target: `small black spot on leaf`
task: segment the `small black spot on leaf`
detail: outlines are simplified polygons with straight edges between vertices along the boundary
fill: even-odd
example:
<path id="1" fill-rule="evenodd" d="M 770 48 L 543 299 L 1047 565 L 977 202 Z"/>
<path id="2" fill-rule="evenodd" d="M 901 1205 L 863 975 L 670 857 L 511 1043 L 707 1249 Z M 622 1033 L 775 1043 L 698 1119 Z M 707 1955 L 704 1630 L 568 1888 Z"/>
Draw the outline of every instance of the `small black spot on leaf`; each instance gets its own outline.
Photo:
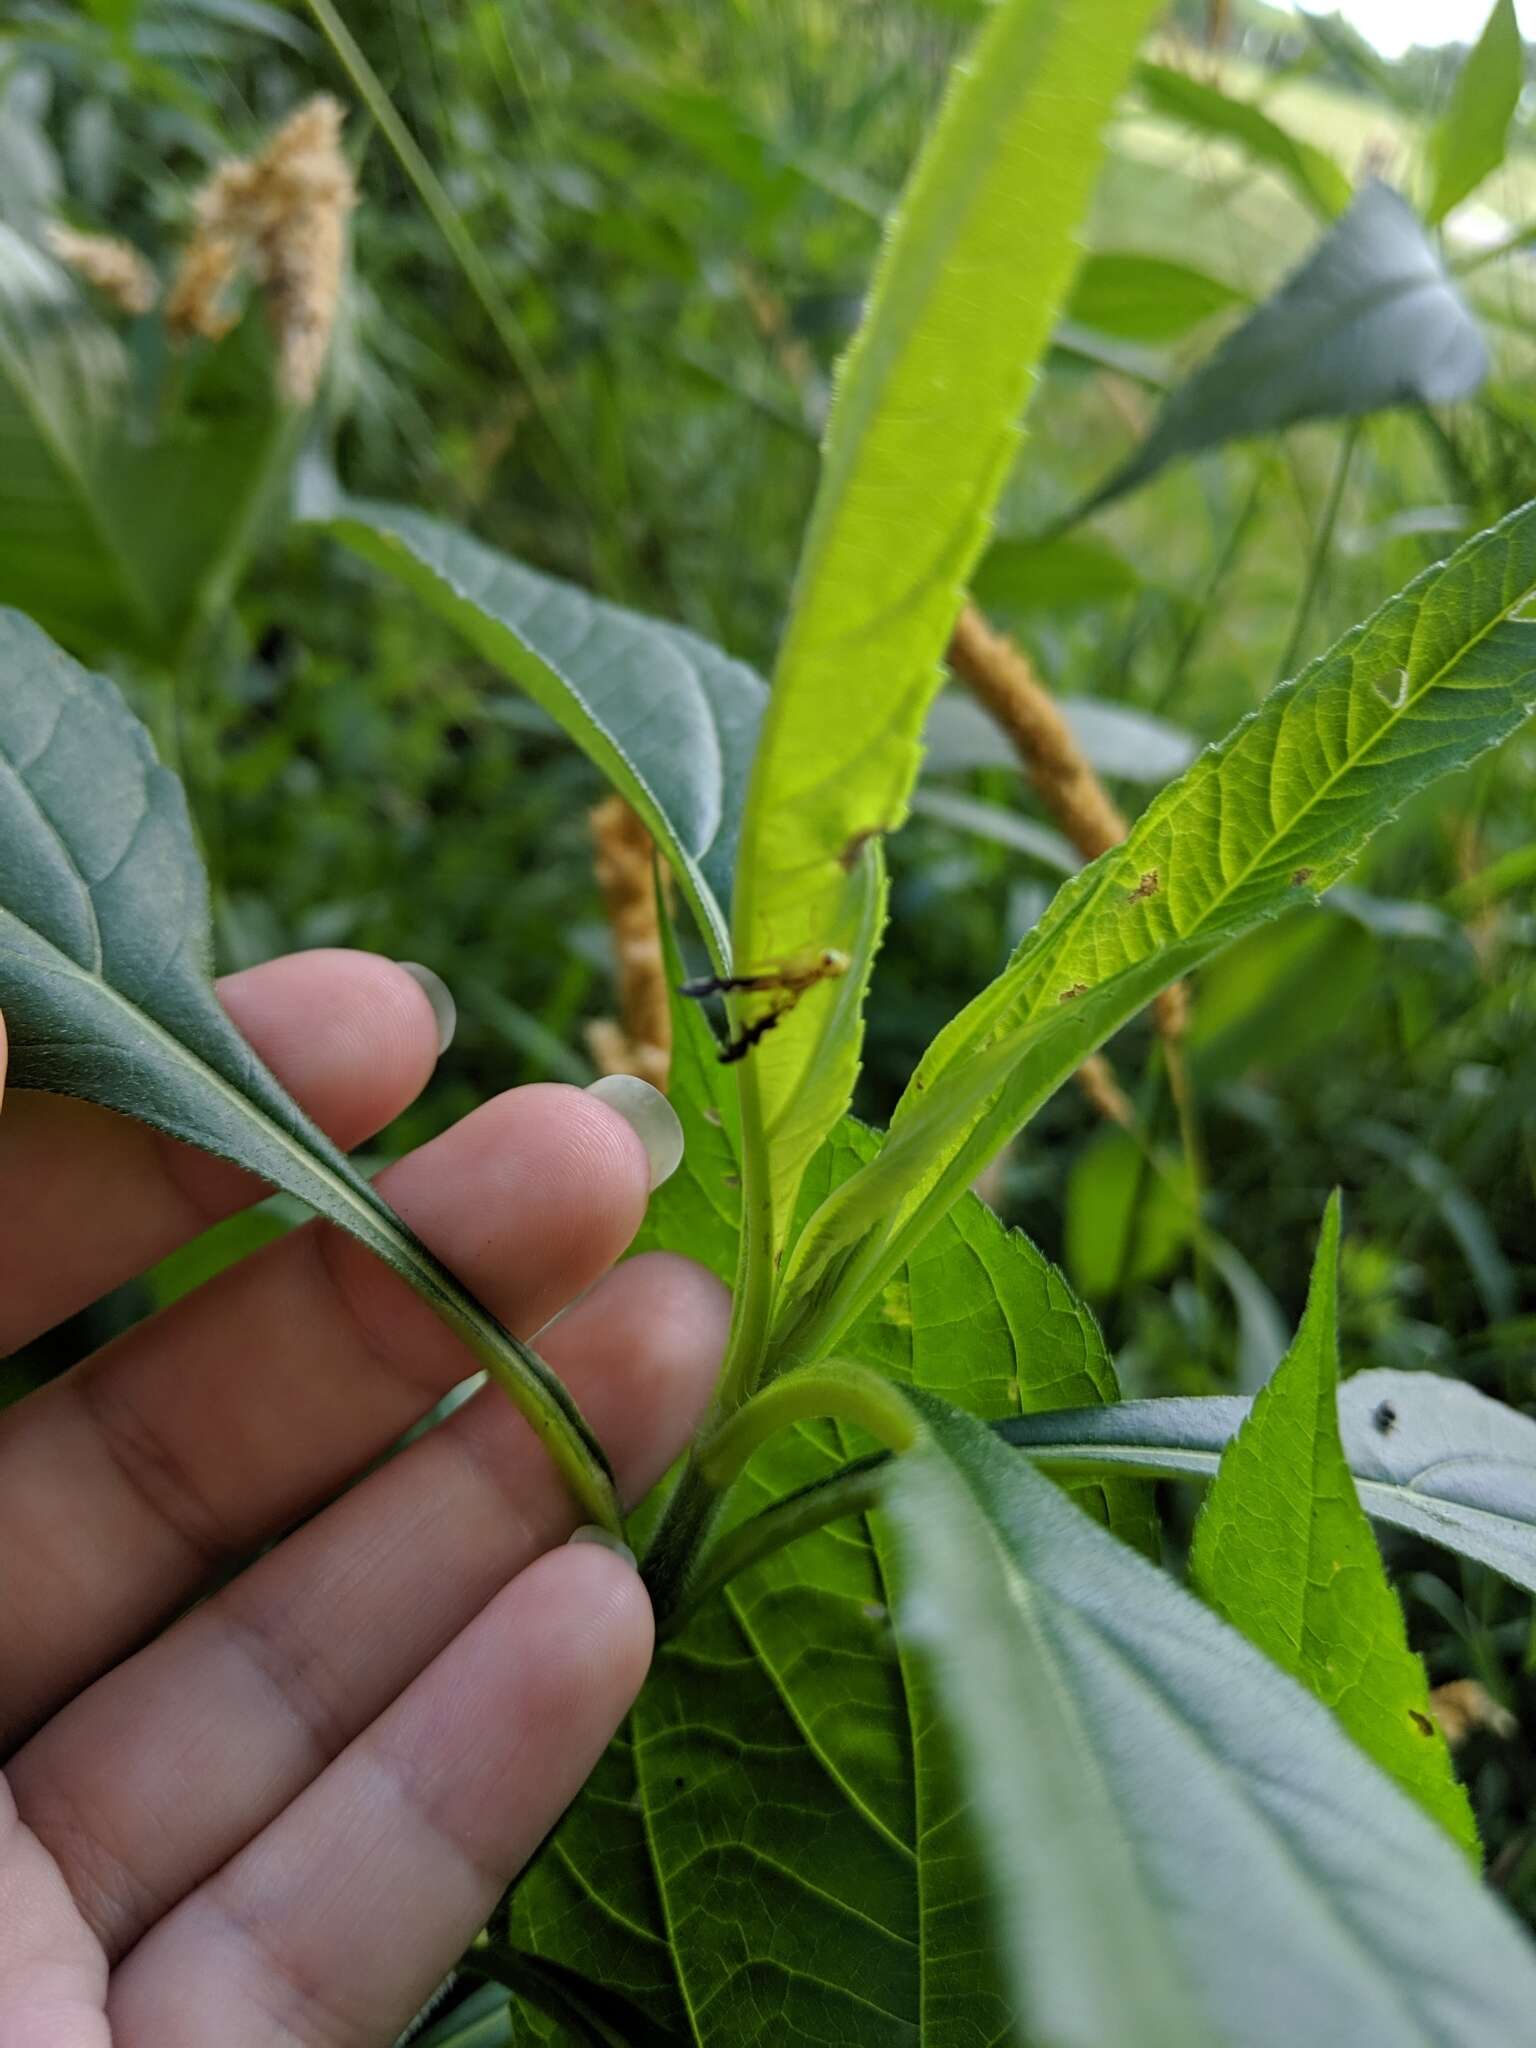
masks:
<path id="1" fill-rule="evenodd" d="M 1373 1412 L 1372 1422 L 1378 1433 L 1384 1436 L 1390 1434 L 1397 1422 L 1397 1412 L 1391 1402 L 1383 1400 Z"/>

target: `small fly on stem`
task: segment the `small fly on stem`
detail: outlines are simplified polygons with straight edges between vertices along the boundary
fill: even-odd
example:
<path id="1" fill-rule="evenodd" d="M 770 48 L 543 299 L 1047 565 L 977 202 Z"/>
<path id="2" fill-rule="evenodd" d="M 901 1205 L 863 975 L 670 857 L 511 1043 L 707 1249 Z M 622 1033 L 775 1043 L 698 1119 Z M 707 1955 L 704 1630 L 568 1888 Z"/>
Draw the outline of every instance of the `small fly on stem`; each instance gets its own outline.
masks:
<path id="1" fill-rule="evenodd" d="M 695 1000 L 726 993 L 759 993 L 773 995 L 774 1001 L 762 1015 L 752 1020 L 724 1048 L 718 1057 L 723 1065 L 739 1061 L 796 1006 L 806 991 L 824 981 L 844 976 L 850 965 L 850 955 L 833 948 L 808 948 L 777 963 L 727 976 L 706 976 L 680 984 L 679 993 Z"/>

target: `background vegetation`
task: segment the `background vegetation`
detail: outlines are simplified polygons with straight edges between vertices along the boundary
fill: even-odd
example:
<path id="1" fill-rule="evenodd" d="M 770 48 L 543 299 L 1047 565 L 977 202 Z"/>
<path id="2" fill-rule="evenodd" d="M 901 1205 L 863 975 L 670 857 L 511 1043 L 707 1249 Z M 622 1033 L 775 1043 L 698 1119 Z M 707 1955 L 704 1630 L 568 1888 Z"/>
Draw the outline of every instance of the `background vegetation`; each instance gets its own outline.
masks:
<path id="1" fill-rule="evenodd" d="M 230 0 L 11 6 L 0 44 L 0 438 L 22 387 L 4 318 L 51 221 L 124 236 L 168 272 L 205 178 L 319 90 L 337 94 L 361 197 L 333 362 L 292 477 L 300 494 L 333 469 L 350 489 L 437 509 L 526 561 L 696 629 L 766 670 L 815 478 L 817 429 L 893 194 L 975 11 L 962 0 L 623 0 L 348 1 L 364 71 L 341 57 L 323 11 Z M 1080 731 L 1125 810 L 1423 565 L 1536 490 L 1535 282 L 1522 239 L 1536 212 L 1528 107 L 1515 108 L 1503 163 L 1436 230 L 1490 365 L 1468 397 L 1396 405 L 1222 442 L 1085 519 L 1062 524 L 1147 433 L 1162 396 L 1279 285 L 1368 176 L 1383 176 L 1435 212 L 1459 52 L 1383 62 L 1336 21 L 1180 6 L 1115 124 L 1083 271 L 976 594 L 1066 704 L 1092 700 Z M 1129 1133 L 1068 1090 L 1035 1123 L 993 1196 L 1069 1272 L 1103 1317 L 1127 1394 L 1251 1390 L 1300 1318 L 1315 1224 L 1335 1180 L 1348 1194 L 1341 1274 L 1346 1366 L 1431 1367 L 1536 1408 L 1536 861 L 1529 734 L 1423 801 L 1374 847 L 1356 885 L 1241 942 L 1195 985 L 1182 1091 L 1151 1026 L 1133 1027 L 1111 1050 L 1137 1116 Z M 291 519 L 275 500 L 235 604 L 133 646 L 107 622 L 76 651 L 106 654 L 187 775 L 215 882 L 221 966 L 302 945 L 349 943 L 436 965 L 459 996 L 460 1034 L 427 1095 L 383 1144 L 412 1145 L 500 1086 L 593 1074 L 582 1024 L 614 1010 L 612 950 L 594 879 L 586 812 L 602 792 L 586 762 L 443 625 Z M 860 1110 L 881 1122 L 928 1038 L 997 968 L 1053 888 L 1061 853 L 1006 741 L 949 692 L 918 816 L 891 845 L 897 942 L 880 957 Z M 1536 1727 L 1536 1635 L 1515 1589 L 1404 1540 L 1393 1545 L 1412 1635 L 1435 1680 L 1471 1674 Z M 245 319 L 196 376 L 155 355 L 150 321 L 121 319 L 144 436 L 177 407 L 192 421 L 217 491 L 239 485 L 237 430 L 260 411 L 260 322 Z M 1481 1734 L 1463 1755 L 1496 1882 L 1536 1918 L 1536 1771 L 1526 1747 Z M 197 1269 L 188 1262 L 1 1373 L 15 1392 Z M 149 472 L 128 481 L 173 563 L 194 536 L 160 513 Z M 391 106 L 441 182 L 430 198 L 378 121 Z M 1379 338 L 1373 368 L 1392 378 L 1401 335 Z M 1247 426 L 1229 395 L 1216 407 L 1221 435 Z"/>

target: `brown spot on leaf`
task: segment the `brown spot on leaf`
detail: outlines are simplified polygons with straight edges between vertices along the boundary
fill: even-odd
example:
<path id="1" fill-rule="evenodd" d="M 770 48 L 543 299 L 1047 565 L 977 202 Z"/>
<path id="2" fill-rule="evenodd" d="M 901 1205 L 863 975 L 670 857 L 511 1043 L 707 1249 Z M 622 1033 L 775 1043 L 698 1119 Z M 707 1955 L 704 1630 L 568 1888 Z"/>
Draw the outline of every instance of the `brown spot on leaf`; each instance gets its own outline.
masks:
<path id="1" fill-rule="evenodd" d="M 1292 886 L 1303 886 L 1310 881 L 1315 871 L 1312 867 L 1299 867 L 1292 872 L 1290 880 Z"/>
<path id="2" fill-rule="evenodd" d="M 1087 983 L 1078 982 L 1060 993 L 1058 1002 L 1064 1003 L 1080 997 L 1089 992 Z"/>
<path id="3" fill-rule="evenodd" d="M 1136 888 L 1128 893 L 1128 901 L 1134 903 L 1150 898 L 1158 893 L 1160 886 L 1160 878 L 1158 870 L 1154 869 L 1142 874 Z"/>
<path id="4" fill-rule="evenodd" d="M 876 827 L 866 829 L 856 833 L 846 842 L 839 855 L 839 864 L 845 872 L 852 872 L 868 842 L 880 836 L 883 828 Z"/>
<path id="5" fill-rule="evenodd" d="M 1431 1737 L 1434 1732 L 1434 1724 L 1431 1717 L 1414 1709 L 1409 1709 L 1409 1717 L 1420 1734 L 1426 1737 Z"/>

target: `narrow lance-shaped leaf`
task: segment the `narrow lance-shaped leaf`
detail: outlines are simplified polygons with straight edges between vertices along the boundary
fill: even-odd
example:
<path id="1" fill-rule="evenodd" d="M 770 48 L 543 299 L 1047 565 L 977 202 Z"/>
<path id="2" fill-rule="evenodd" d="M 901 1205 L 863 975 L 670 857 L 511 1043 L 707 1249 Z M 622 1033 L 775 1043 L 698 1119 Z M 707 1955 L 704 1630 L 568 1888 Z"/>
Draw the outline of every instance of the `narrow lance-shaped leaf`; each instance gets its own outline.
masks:
<path id="1" fill-rule="evenodd" d="M 543 707 L 640 813 L 679 879 L 718 969 L 729 964 L 727 920 L 741 808 L 766 694 L 761 678 L 690 631 L 599 600 L 578 587 L 528 568 L 451 525 L 405 508 L 358 500 L 324 507 L 334 536 L 412 589 Z"/>
<path id="2" fill-rule="evenodd" d="M 1389 2043 L 1395 2048 L 1474 2048 L 1524 2037 L 1536 1992 L 1536 1958 L 1522 1930 L 1440 1830 L 1364 1759 L 1323 1707 L 1174 1582 L 1114 1541 L 976 1420 L 914 1393 L 927 1442 L 889 1463 L 884 1499 L 899 1537 L 906 1640 L 927 1657 L 971 1797 L 970 1814 L 992 1872 L 997 1943 L 1014 1992 L 1022 2036 L 1069 2048 L 1136 2042 L 1138 2048 L 1293 2048 L 1298 2041 Z"/>
<path id="3" fill-rule="evenodd" d="M 1424 1668 L 1407 1644 L 1403 1617 L 1346 1464 L 1338 1417 L 1337 1279 L 1340 1206 L 1336 1193 L 1327 1207 L 1305 1314 L 1294 1343 L 1226 1450 L 1197 1522 L 1190 1560 L 1192 1584 L 1215 1610 L 1332 1709 L 1353 1739 L 1477 1860 L 1477 1833 L 1466 1794 L 1454 1777 L 1446 1744 L 1431 1714 Z"/>
<path id="4" fill-rule="evenodd" d="M 732 916 L 736 956 L 749 965 L 829 947 L 853 956 L 849 975 L 820 983 L 755 1049 L 746 1088 L 767 1147 L 771 1236 L 783 1240 L 804 1166 L 847 1106 L 857 1068 L 862 990 L 884 913 L 880 837 L 901 824 L 919 761 L 922 718 L 940 680 L 939 660 L 1017 443 L 1019 415 L 1078 256 L 1075 236 L 1100 161 L 1099 131 L 1154 9 L 1152 1 L 1001 0 L 957 76 L 892 227 L 871 292 L 867 316 L 843 369 L 825 444 L 823 471 L 753 774 Z"/>
<path id="5" fill-rule="evenodd" d="M 179 783 L 155 758 L 149 737 L 108 680 L 79 668 L 22 615 L 0 609 L 0 1002 L 10 1042 L 10 1085 L 84 1098 L 234 1162 L 305 1203 L 364 1242 L 417 1290 L 507 1387 L 589 1509 L 611 1523 L 617 1517 L 606 1460 L 567 1393 L 546 1367 L 481 1308 L 289 1097 L 229 1021 L 209 983 L 207 887 Z"/>
<path id="6" fill-rule="evenodd" d="M 1429 162 L 1432 182 L 1426 214 L 1431 223 L 1438 223 L 1504 161 L 1509 130 L 1523 84 L 1524 48 L 1513 0 L 1496 0 L 1480 35 L 1459 71 L 1449 105 L 1429 138 Z"/>
<path id="7" fill-rule="evenodd" d="M 1466 397 L 1484 381 L 1489 361 L 1481 332 L 1409 202 L 1378 181 L 1365 187 L 1347 213 L 1319 242 L 1296 272 L 1229 335 L 1167 398 L 1145 441 L 1107 481 L 1069 516 L 1078 519 L 1146 482 L 1168 463 L 1233 440 L 1265 434 L 1303 421 L 1358 416 L 1406 403 L 1438 404 Z"/>
<path id="8" fill-rule="evenodd" d="M 1167 66 L 1145 63 L 1137 67 L 1136 80 L 1144 96 L 1155 110 L 1199 132 L 1234 142 L 1257 161 L 1281 175 L 1308 206 L 1328 220 L 1341 214 L 1350 202 L 1350 181 L 1337 163 L 1322 150 L 1285 130 L 1255 104 L 1226 94 L 1212 84 Z"/>
<path id="9" fill-rule="evenodd" d="M 1065 884 L 1003 973 L 934 1040 L 897 1107 L 881 1157 L 831 1196 L 794 1248 L 787 1313 L 802 1327 L 794 1343 L 815 1352 L 830 1342 L 913 1241 L 1094 1047 L 1167 985 L 1243 931 L 1340 879 L 1376 829 L 1432 778 L 1459 768 L 1517 728 L 1536 702 L 1536 627 L 1511 617 L 1536 588 L 1536 507 L 1523 508 L 1430 570 L 1286 685 L 1154 801 L 1125 841 Z"/>

